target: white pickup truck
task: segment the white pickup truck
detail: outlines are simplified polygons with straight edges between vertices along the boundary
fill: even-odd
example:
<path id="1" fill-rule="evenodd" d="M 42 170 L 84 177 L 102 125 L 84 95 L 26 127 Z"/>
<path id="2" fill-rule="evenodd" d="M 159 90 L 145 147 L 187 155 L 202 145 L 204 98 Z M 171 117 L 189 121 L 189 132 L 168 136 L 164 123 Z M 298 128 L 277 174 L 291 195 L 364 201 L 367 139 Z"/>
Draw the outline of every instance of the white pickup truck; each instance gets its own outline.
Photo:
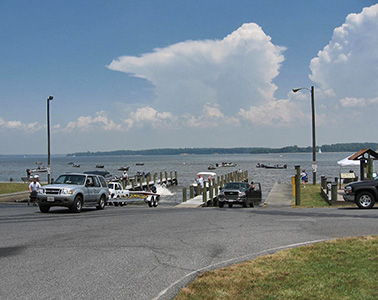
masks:
<path id="1" fill-rule="evenodd" d="M 157 207 L 158 203 L 160 199 L 160 195 L 156 193 L 156 187 L 154 186 L 151 187 L 151 191 L 147 192 L 143 191 L 131 191 L 123 188 L 120 182 L 109 182 L 108 187 L 110 196 L 107 202 L 108 204 L 112 204 L 116 206 L 121 205 L 119 206 L 127 205 L 127 200 L 138 199 L 143 199 L 147 203 L 149 207 Z"/>

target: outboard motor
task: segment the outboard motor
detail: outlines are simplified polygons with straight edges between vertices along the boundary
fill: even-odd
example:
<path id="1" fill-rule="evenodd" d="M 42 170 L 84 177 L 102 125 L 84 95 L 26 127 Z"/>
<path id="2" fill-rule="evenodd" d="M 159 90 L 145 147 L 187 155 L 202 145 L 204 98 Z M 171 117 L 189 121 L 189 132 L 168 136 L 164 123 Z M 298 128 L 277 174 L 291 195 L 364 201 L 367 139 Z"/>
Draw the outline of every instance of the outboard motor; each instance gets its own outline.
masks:
<path id="1" fill-rule="evenodd" d="M 157 191 L 157 190 L 156 186 L 152 186 L 150 189 L 152 193 L 156 193 Z"/>

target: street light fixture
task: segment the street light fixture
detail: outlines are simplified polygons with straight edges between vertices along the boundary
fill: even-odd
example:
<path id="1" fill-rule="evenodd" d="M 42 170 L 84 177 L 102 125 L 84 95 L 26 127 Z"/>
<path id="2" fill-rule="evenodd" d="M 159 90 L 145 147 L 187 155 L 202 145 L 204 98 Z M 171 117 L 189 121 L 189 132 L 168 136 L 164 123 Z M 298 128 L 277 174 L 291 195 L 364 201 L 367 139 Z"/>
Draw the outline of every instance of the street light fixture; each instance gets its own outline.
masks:
<path id="1" fill-rule="evenodd" d="M 50 109 L 49 104 L 52 99 L 53 101 L 53 96 L 49 96 L 47 99 L 47 136 L 48 150 L 48 154 L 47 171 L 47 180 L 49 185 L 51 182 L 50 162 L 50 115 L 49 113 Z"/>
<path id="2" fill-rule="evenodd" d="M 315 125 L 315 113 L 314 94 L 314 86 L 311 86 L 311 89 L 304 87 L 293 89 L 292 91 L 295 93 L 303 89 L 308 90 L 311 92 L 311 96 L 312 114 L 312 153 L 313 151 L 312 163 L 313 179 L 313 183 L 315 186 L 316 182 L 316 173 L 317 169 L 316 156 L 316 144 Z"/>

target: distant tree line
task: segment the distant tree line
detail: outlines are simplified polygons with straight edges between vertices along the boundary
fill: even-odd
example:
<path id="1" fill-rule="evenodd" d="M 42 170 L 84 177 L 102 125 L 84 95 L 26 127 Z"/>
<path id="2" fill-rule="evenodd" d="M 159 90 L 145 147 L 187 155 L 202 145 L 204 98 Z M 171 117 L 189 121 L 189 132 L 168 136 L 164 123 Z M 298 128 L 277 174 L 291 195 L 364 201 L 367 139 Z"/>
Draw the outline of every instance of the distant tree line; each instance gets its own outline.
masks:
<path id="1" fill-rule="evenodd" d="M 168 155 L 197 154 L 197 155 L 204 154 L 257 154 L 280 153 L 299 153 L 312 152 L 312 147 L 299 147 L 296 145 L 292 146 L 288 146 L 281 148 L 251 147 L 223 148 L 165 148 L 141 150 L 125 150 L 107 151 L 89 152 L 91 151 L 83 152 L 78 152 L 67 154 L 68 157 L 77 156 L 112 156 L 135 155 Z M 318 146 L 317 149 L 321 148 L 322 152 L 356 152 L 362 149 L 371 149 L 375 151 L 378 149 L 378 143 L 341 143 L 335 144 Z"/>

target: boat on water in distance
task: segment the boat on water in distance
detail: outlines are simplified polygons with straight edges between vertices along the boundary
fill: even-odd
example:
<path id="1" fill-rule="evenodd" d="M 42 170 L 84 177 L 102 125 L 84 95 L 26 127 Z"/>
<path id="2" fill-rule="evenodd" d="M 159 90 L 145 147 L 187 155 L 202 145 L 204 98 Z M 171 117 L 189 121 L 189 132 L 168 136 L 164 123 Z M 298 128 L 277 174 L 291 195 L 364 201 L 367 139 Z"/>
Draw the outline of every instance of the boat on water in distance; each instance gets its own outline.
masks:
<path id="1" fill-rule="evenodd" d="M 262 164 L 258 163 L 257 163 L 256 168 L 260 168 L 273 169 L 285 169 L 287 168 L 287 164 L 281 165 L 282 164 L 277 164 L 273 165 L 267 164 L 268 165 L 261 163 Z"/>
<path id="2" fill-rule="evenodd" d="M 47 170 L 48 170 L 46 166 L 42 165 L 42 162 L 36 162 L 37 166 L 38 164 L 37 168 L 31 169 L 30 172 L 33 173 L 47 172 Z"/>
<path id="3" fill-rule="evenodd" d="M 130 167 L 131 166 L 122 166 L 118 168 L 118 170 L 123 171 L 128 171 Z"/>
<path id="4" fill-rule="evenodd" d="M 97 163 L 96 168 L 104 168 L 104 165 L 102 164 L 98 164 Z"/>

